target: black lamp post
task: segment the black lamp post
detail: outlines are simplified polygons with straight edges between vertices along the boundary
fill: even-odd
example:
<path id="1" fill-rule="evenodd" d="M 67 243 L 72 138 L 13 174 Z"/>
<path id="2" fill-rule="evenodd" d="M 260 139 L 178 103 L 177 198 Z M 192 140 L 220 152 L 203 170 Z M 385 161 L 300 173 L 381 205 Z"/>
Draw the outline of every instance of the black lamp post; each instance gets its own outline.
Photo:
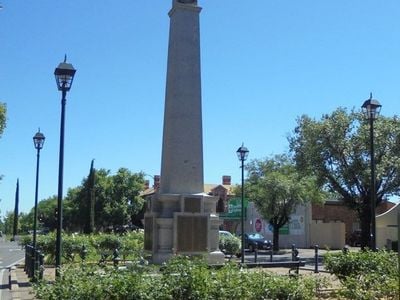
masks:
<path id="1" fill-rule="evenodd" d="M 372 99 L 372 92 L 370 98 L 364 102 L 362 106 L 362 110 L 366 118 L 369 122 L 370 128 L 370 158 L 371 180 L 371 186 L 370 190 L 371 194 L 371 237 L 370 244 L 371 250 L 376 251 L 376 222 L 375 218 L 376 198 L 376 185 L 375 170 L 374 147 L 374 120 L 379 116 L 381 105 L 378 100 Z"/>
<path id="2" fill-rule="evenodd" d="M 62 246 L 61 248 L 62 240 L 61 236 L 62 228 L 62 220 L 63 216 L 62 211 L 63 183 L 63 174 L 64 152 L 64 134 L 65 114 L 66 94 L 71 88 L 74 77 L 76 71 L 71 64 L 66 62 L 66 55 L 64 61 L 58 65 L 54 72 L 58 90 L 62 92 L 61 109 L 60 141 L 59 160 L 58 190 L 57 205 L 57 224 L 56 247 L 56 276 L 59 277 L 60 276 L 61 256 Z"/>
<path id="3" fill-rule="evenodd" d="M 34 251 L 36 251 L 36 247 L 37 225 L 37 215 L 38 195 L 39 173 L 39 172 L 40 150 L 43 148 L 45 137 L 40 131 L 40 128 L 33 138 L 34 146 L 37 151 L 36 173 L 36 179 L 35 196 L 34 213 L 33 234 L 33 247 Z M 34 255 L 33 264 L 35 264 L 35 256 Z M 33 278 L 35 278 L 35 271 L 33 274 Z"/>
<path id="4" fill-rule="evenodd" d="M 245 245 L 244 240 L 245 239 L 244 234 L 244 182 L 244 162 L 247 158 L 249 151 L 242 143 L 242 145 L 236 152 L 238 157 L 241 162 L 241 263 L 244 264 L 245 249 L 244 248 Z"/>

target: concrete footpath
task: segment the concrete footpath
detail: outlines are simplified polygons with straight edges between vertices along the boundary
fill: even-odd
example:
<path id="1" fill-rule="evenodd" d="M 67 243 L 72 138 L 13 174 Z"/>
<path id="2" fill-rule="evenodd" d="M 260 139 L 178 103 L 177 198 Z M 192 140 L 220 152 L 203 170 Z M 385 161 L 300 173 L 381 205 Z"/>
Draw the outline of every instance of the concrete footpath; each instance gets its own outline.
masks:
<path id="1" fill-rule="evenodd" d="M 11 266 L 9 279 L 11 299 L 21 299 L 25 300 L 38 299 L 34 297 L 34 293 L 32 285 L 29 279 L 24 270 L 24 264 L 20 264 L 12 267 Z"/>
<path id="2" fill-rule="evenodd" d="M 22 300 L 26 300 L 39 299 L 35 297 L 33 286 L 31 282 L 24 270 L 24 262 L 20 263 L 10 268 L 9 279 L 9 286 L 11 298 L 9 299 Z M 55 274 L 55 268 L 53 266 L 45 268 L 43 276 L 47 280 L 54 280 Z"/>

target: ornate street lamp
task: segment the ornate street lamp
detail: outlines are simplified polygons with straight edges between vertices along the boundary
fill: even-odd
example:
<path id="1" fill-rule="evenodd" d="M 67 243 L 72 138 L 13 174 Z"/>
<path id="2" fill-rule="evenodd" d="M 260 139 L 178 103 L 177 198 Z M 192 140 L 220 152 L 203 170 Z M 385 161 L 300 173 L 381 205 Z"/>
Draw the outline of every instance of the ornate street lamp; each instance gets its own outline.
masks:
<path id="1" fill-rule="evenodd" d="M 43 148 L 45 137 L 40 131 L 40 128 L 33 138 L 34 146 L 37 151 L 36 172 L 36 179 L 35 196 L 34 213 L 33 234 L 33 248 L 34 252 L 36 252 L 36 248 L 37 226 L 37 215 L 38 195 L 39 173 L 39 172 L 40 150 Z M 35 270 L 34 266 L 35 266 L 36 260 L 36 255 L 34 255 L 33 260 L 33 268 L 31 269 Z M 35 279 L 35 271 L 33 273 L 33 279 Z"/>
<path id="2" fill-rule="evenodd" d="M 244 264 L 245 249 L 244 248 L 245 245 L 244 240 L 244 210 L 244 161 L 247 159 L 249 151 L 242 143 L 242 146 L 238 148 L 236 152 L 238 157 L 241 162 L 241 263 Z"/>
<path id="3" fill-rule="evenodd" d="M 372 92 L 369 99 L 364 102 L 362 106 L 362 110 L 366 118 L 369 122 L 370 128 L 370 158 L 371 180 L 371 186 L 370 190 L 371 194 L 371 227 L 370 229 L 371 233 L 371 237 L 370 244 L 371 250 L 376 251 L 376 221 L 375 217 L 376 199 L 376 184 L 375 171 L 374 146 L 374 120 L 379 116 L 380 110 L 382 105 L 376 100 L 372 98 Z"/>
<path id="4" fill-rule="evenodd" d="M 56 277 L 60 277 L 61 256 L 62 246 L 61 248 L 62 240 L 61 236 L 62 228 L 62 220 L 63 216 L 62 211 L 63 183 L 63 174 L 64 152 L 64 136 L 65 118 L 65 114 L 66 94 L 71 88 L 74 77 L 76 71 L 71 64 L 66 62 L 66 55 L 64 61 L 58 65 L 54 72 L 58 90 L 62 92 L 61 111 L 60 141 L 59 160 L 58 190 L 57 205 L 57 224 L 56 247 Z"/>

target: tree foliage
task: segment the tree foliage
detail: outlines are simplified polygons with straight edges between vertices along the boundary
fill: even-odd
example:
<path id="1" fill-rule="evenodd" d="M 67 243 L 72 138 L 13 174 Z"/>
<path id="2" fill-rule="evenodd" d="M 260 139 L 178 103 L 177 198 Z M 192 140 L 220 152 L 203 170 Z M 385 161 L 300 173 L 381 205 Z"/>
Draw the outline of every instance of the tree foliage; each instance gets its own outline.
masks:
<path id="1" fill-rule="evenodd" d="M 322 200 L 324 195 L 318 188 L 314 177 L 306 176 L 301 176 L 297 171 L 294 164 L 287 155 L 278 155 L 271 158 L 267 158 L 263 160 L 253 160 L 247 166 L 248 171 L 247 190 L 248 196 L 254 203 L 260 213 L 273 227 L 273 234 L 274 250 L 279 250 L 279 229 L 289 222 L 290 216 L 294 211 L 296 206 L 311 201 L 318 201 Z"/>
<path id="2" fill-rule="evenodd" d="M 347 299 L 399 299 L 399 287 L 400 273 L 398 269 L 397 256 L 395 252 L 381 251 L 365 251 L 338 253 L 329 253 L 324 257 L 325 267 L 328 271 L 336 276 L 341 281 L 341 286 L 339 291 L 342 296 Z"/>
<path id="3" fill-rule="evenodd" d="M 144 175 L 141 173 L 133 173 L 125 168 L 120 168 L 115 175 L 110 175 L 110 171 L 103 169 L 96 170 L 95 174 L 94 195 L 94 214 L 95 226 L 97 230 L 105 229 L 110 226 L 124 225 L 130 223 L 135 216 L 140 212 L 143 207 L 144 201 L 139 195 L 144 187 Z M 70 218 L 71 227 L 77 227 L 85 232 L 90 232 L 91 223 L 90 225 L 91 214 L 90 210 L 91 204 L 91 192 L 93 179 L 89 173 L 89 176 L 83 179 L 81 186 L 69 190 L 65 201 L 66 205 L 64 216 Z"/>
<path id="4" fill-rule="evenodd" d="M 0 102 L 0 137 L 4 131 L 6 127 L 6 113 L 7 111 L 6 106 L 5 104 Z"/>
<path id="5" fill-rule="evenodd" d="M 43 200 L 38 203 L 38 223 L 39 225 L 45 227 L 43 228 L 48 228 L 51 230 L 56 229 L 57 225 L 56 215 L 55 213 L 57 206 L 57 196 L 53 196 Z"/>
<path id="6" fill-rule="evenodd" d="M 100 231 L 112 227 L 116 227 L 128 224 L 132 222 L 142 210 L 145 201 L 139 196 L 144 187 L 144 175 L 141 173 L 133 173 L 125 168 L 120 168 L 115 175 L 110 175 L 110 171 L 104 169 L 96 170 L 95 174 L 96 178 L 94 187 L 95 201 L 95 206 L 94 217 L 96 230 Z M 91 191 L 92 173 L 89 176 L 84 178 L 81 185 L 73 188 L 69 189 L 66 196 L 63 200 L 63 230 L 70 232 L 90 232 L 91 225 L 90 223 Z M 57 226 L 56 210 L 57 206 L 57 196 L 53 196 L 38 202 L 38 229 L 45 228 L 51 231 L 55 230 Z M 33 219 L 33 207 L 29 214 L 20 214 L 20 225 L 21 231 L 25 232 L 32 229 Z M 13 218 L 7 213 L 4 227 L 8 228 L 9 224 Z"/>
<path id="7" fill-rule="evenodd" d="M 0 102 L 0 138 L 6 127 L 6 115 L 7 109 L 6 111 L 6 106 L 5 104 Z M 2 179 L 3 175 L 0 174 L 0 180 Z M 0 200 L 1 202 L 1 198 Z M 0 211 L 1 213 L 1 209 Z"/>
<path id="8" fill-rule="evenodd" d="M 14 218 L 14 214 L 13 211 L 7 211 L 5 215 L 3 220 L 3 233 L 5 233 L 7 235 L 12 235 L 13 231 Z"/>
<path id="9" fill-rule="evenodd" d="M 319 121 L 304 115 L 297 120 L 297 125 L 291 137 L 289 136 L 290 148 L 293 153 L 298 169 L 304 174 L 311 174 L 316 176 L 319 185 L 329 191 L 333 192 L 351 208 L 356 210 L 360 220 L 362 232 L 362 247 L 368 245 L 370 234 L 371 209 L 370 204 L 371 195 L 370 146 L 369 123 L 363 119 L 362 114 L 354 111 L 349 112 L 345 109 L 339 108 L 332 113 L 324 115 Z M 383 201 L 387 196 L 400 194 L 400 175 L 398 171 L 400 166 L 400 119 L 395 116 L 391 118 L 381 116 L 374 122 L 375 128 L 375 136 L 374 140 L 375 150 L 377 204 Z"/>

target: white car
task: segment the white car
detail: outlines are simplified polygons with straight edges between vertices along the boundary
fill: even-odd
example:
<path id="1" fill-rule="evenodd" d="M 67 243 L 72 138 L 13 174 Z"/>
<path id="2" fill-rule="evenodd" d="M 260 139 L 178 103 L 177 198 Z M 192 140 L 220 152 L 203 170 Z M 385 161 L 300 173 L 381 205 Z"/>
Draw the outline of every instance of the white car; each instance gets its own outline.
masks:
<path id="1" fill-rule="evenodd" d="M 226 231 L 220 230 L 219 233 L 219 237 L 234 237 L 234 235 L 228 231 Z"/>

